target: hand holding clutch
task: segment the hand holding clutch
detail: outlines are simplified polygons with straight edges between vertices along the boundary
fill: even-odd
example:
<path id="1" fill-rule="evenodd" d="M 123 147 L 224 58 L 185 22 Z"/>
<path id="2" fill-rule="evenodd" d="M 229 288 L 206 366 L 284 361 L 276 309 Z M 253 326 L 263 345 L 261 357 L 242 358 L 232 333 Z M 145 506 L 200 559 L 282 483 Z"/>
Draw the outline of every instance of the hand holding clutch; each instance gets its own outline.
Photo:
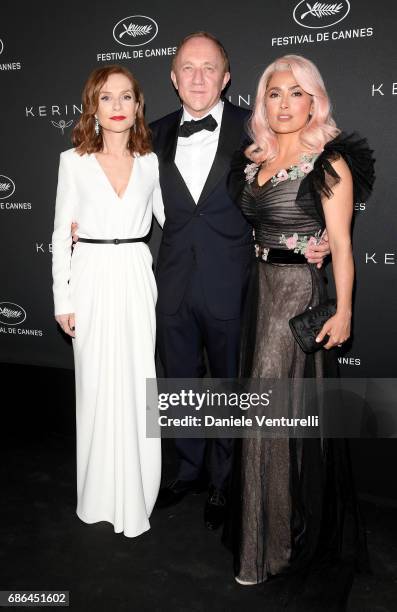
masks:
<path id="1" fill-rule="evenodd" d="M 336 346 L 340 346 L 350 337 L 351 321 L 351 312 L 348 311 L 344 312 L 337 312 L 333 316 L 324 323 L 323 327 L 315 340 L 319 343 L 323 342 L 324 338 L 328 338 L 327 343 L 323 345 L 326 350 Z"/>
<path id="2" fill-rule="evenodd" d="M 289 324 L 292 332 L 296 340 L 303 351 L 307 353 L 312 353 L 326 345 L 329 338 L 323 333 L 325 325 L 336 313 L 336 300 L 331 299 L 324 303 L 314 307 L 310 307 L 305 311 L 289 320 Z M 319 334 L 323 334 L 321 340 L 317 341 Z"/>

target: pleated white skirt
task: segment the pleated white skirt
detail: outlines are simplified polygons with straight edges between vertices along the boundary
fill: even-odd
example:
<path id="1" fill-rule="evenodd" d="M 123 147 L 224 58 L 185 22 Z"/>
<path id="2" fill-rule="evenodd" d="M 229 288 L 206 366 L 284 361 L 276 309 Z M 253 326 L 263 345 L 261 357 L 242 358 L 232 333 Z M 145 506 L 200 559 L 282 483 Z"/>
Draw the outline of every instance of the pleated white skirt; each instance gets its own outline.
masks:
<path id="1" fill-rule="evenodd" d="M 71 292 L 76 315 L 76 337 L 73 341 L 76 377 L 77 475 L 77 515 L 86 523 L 108 521 L 113 524 L 115 532 L 123 532 L 126 537 L 135 537 L 150 528 L 149 520 L 159 489 L 161 470 L 160 438 L 146 438 L 146 378 L 155 378 L 155 306 L 157 292 L 152 270 L 152 259 L 148 247 L 142 243 L 117 245 L 96 245 L 77 243 L 72 259 Z"/>

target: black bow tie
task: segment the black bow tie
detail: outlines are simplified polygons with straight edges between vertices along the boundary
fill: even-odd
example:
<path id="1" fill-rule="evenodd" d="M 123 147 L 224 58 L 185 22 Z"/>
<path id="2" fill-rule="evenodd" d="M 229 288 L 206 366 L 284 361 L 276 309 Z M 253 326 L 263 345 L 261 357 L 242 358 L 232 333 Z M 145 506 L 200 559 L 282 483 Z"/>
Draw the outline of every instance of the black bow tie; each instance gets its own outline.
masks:
<path id="1" fill-rule="evenodd" d="M 197 132 L 204 130 L 213 131 L 217 128 L 218 124 L 211 114 L 202 119 L 195 121 L 185 121 L 179 128 L 179 133 L 178 133 L 180 137 L 188 137 Z"/>

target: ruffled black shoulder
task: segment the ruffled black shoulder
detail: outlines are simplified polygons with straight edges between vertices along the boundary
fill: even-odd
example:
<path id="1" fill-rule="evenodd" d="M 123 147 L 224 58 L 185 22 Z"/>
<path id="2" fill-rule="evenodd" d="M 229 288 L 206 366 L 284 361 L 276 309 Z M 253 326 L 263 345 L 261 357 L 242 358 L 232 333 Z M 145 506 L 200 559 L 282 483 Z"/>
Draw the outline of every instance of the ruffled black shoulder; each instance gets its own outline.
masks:
<path id="1" fill-rule="evenodd" d="M 315 161 L 313 170 L 311 173 L 312 184 L 317 193 L 330 197 L 332 194 L 332 187 L 340 181 L 340 177 L 332 166 L 332 162 L 342 157 L 347 163 L 352 174 L 355 202 L 366 201 L 371 192 L 375 179 L 373 151 L 369 148 L 366 138 L 361 138 L 355 133 L 351 134 L 341 133 L 334 139 L 326 144 L 323 151 Z"/>

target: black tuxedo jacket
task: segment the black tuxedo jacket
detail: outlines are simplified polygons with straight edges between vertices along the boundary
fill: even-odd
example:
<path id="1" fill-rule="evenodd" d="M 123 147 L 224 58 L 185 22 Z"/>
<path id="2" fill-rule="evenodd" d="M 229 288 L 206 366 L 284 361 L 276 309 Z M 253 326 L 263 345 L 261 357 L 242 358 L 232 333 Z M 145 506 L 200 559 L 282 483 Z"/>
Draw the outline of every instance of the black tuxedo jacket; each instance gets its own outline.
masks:
<path id="1" fill-rule="evenodd" d="M 193 267 L 199 275 L 207 306 L 214 317 L 224 320 L 240 317 L 252 251 L 252 230 L 228 194 L 226 182 L 233 153 L 241 147 L 246 137 L 245 127 L 249 112 L 233 105 L 225 100 L 218 146 L 214 161 L 197 205 L 191 195 L 174 161 L 182 109 L 170 114 L 151 124 L 154 152 L 158 155 L 161 186 L 166 218 L 158 257 L 157 270 L 158 298 L 157 307 L 160 313 L 171 315 L 176 313 L 183 299 Z"/>

